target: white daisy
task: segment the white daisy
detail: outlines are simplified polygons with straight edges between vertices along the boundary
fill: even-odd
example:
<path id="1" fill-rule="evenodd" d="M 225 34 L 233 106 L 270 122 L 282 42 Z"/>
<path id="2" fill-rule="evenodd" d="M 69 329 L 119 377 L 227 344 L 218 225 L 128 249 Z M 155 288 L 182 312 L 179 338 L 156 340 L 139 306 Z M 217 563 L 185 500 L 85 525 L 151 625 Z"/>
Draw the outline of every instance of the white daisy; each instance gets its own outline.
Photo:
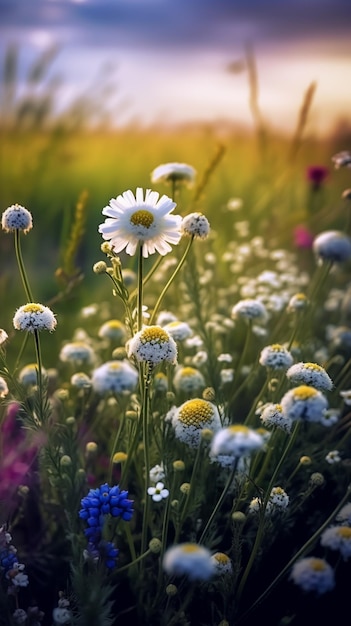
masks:
<path id="1" fill-rule="evenodd" d="M 216 572 L 216 566 L 211 558 L 211 554 L 209 550 L 203 546 L 189 542 L 170 547 L 166 552 L 163 561 L 163 568 L 168 575 L 173 576 L 185 576 L 191 580 L 209 580 Z"/>
<path id="2" fill-rule="evenodd" d="M 308 362 L 300 362 L 291 366 L 286 373 L 288 380 L 294 384 L 300 384 L 309 385 L 321 391 L 330 391 L 333 387 L 333 382 L 323 367 L 317 364 Z"/>
<path id="3" fill-rule="evenodd" d="M 311 557 L 307 557 L 299 560 L 293 565 L 290 576 L 293 582 L 305 591 L 310 592 L 314 592 L 319 595 L 332 590 L 335 586 L 335 576 L 334 571 L 330 565 L 322 558 Z"/>
<path id="4" fill-rule="evenodd" d="M 260 355 L 259 362 L 261 365 L 269 369 L 278 370 L 284 370 L 290 367 L 293 363 L 293 357 L 289 351 L 283 346 L 279 344 L 273 344 L 263 348 Z"/>
<path id="5" fill-rule="evenodd" d="M 313 387 L 302 385 L 288 391 L 283 397 L 281 401 L 283 412 L 287 417 L 293 420 L 300 420 L 310 422 L 317 422 L 322 423 L 322 419 L 328 408 L 328 401 L 322 393 Z"/>
<path id="6" fill-rule="evenodd" d="M 62 362 L 81 363 L 92 363 L 94 360 L 94 351 L 88 344 L 83 341 L 73 341 L 65 344 L 60 350 L 59 357 Z"/>
<path id="7" fill-rule="evenodd" d="M 175 341 L 183 341 L 191 336 L 192 336 L 193 332 L 188 323 L 179 320 L 175 320 L 161 326 L 174 338 Z"/>
<path id="8" fill-rule="evenodd" d="M 244 425 L 239 424 L 235 424 L 224 428 L 222 428 L 216 432 L 211 443 L 211 454 L 212 458 L 219 455 L 230 455 L 234 457 L 239 457 L 247 455 L 263 447 L 264 445 L 264 440 L 262 436 L 252 429 Z"/>
<path id="9" fill-rule="evenodd" d="M 126 191 L 115 199 L 111 200 L 109 205 L 104 208 L 102 212 L 107 218 L 104 223 L 99 226 L 99 231 L 105 240 L 109 240 L 116 253 L 120 252 L 125 249 L 127 254 L 134 255 L 139 244 L 142 245 L 143 257 L 147 257 L 155 252 L 164 255 L 171 251 L 171 244 L 178 244 L 181 237 L 180 229 L 182 218 L 171 214 L 176 205 L 168 196 L 164 195 L 160 198 L 158 192 L 147 189 L 144 196 L 143 188 L 137 188 L 135 197 L 131 190 Z"/>
<path id="10" fill-rule="evenodd" d="M 281 404 L 273 403 L 267 403 L 260 408 L 259 415 L 261 421 L 264 426 L 271 427 L 277 427 L 281 429 L 286 432 L 290 433 L 292 426 L 292 419 L 284 415 L 283 410 Z"/>
<path id="11" fill-rule="evenodd" d="M 241 318 L 247 320 L 266 321 L 268 316 L 266 308 L 263 303 L 258 300 L 248 298 L 240 300 L 237 304 L 233 306 L 231 313 L 232 318 L 235 319 Z"/>
<path id="12" fill-rule="evenodd" d="M 176 371 L 173 381 L 174 386 L 177 392 L 192 393 L 196 393 L 204 389 L 206 383 L 204 377 L 201 372 L 197 369 L 189 366 L 181 367 Z"/>
<path id="13" fill-rule="evenodd" d="M 321 538 L 321 545 L 330 549 L 339 551 L 343 559 L 344 560 L 348 560 L 351 556 L 351 528 L 348 526 L 340 526 L 333 526 L 328 528 L 322 533 Z"/>
<path id="14" fill-rule="evenodd" d="M 103 364 L 93 371 L 91 382 L 93 389 L 96 393 L 103 395 L 110 392 L 121 393 L 131 392 L 135 390 L 139 377 L 137 370 L 130 364 L 126 361 L 110 361 Z"/>
<path id="15" fill-rule="evenodd" d="M 27 331 L 33 333 L 36 331 L 45 330 L 53 331 L 56 327 L 57 323 L 54 313 L 47 307 L 41 304 L 35 303 L 29 303 L 22 306 L 16 311 L 13 320 L 14 329 L 18 330 Z"/>
<path id="16" fill-rule="evenodd" d="M 175 342 L 168 332 L 159 326 L 155 325 L 147 326 L 137 333 L 134 336 L 128 343 L 128 356 L 134 356 L 140 362 L 147 362 L 152 365 L 165 361 L 175 365 L 177 358 L 177 347 Z"/>
<path id="17" fill-rule="evenodd" d="M 193 184 L 195 177 L 196 173 L 195 169 L 191 166 L 184 163 L 170 162 L 171 163 L 162 164 L 158 166 L 152 171 L 151 176 L 151 182 L 155 183 L 164 182 L 182 182 L 190 186 Z"/>
<path id="18" fill-rule="evenodd" d="M 233 567 L 231 559 L 223 552 L 216 552 L 210 557 L 215 566 L 215 571 L 216 575 L 221 576 L 230 575 L 233 571 Z"/>
<path id="19" fill-rule="evenodd" d="M 217 407 L 209 401 L 199 398 L 194 398 L 183 403 L 179 408 L 173 407 L 167 414 L 165 419 L 172 424 L 176 438 L 193 448 L 197 448 L 200 444 L 201 434 L 203 429 L 208 429 L 215 432 L 221 427 L 221 423 L 219 413 Z"/>

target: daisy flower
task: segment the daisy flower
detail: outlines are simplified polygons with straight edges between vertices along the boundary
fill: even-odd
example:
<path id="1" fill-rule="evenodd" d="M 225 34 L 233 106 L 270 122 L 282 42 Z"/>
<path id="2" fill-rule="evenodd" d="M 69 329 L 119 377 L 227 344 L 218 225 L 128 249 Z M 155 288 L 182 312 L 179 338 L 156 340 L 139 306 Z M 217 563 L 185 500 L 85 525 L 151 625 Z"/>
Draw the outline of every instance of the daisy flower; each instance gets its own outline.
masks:
<path id="1" fill-rule="evenodd" d="M 330 565 L 322 558 L 311 557 L 307 557 L 299 560 L 293 565 L 290 577 L 294 583 L 307 592 L 314 592 L 319 595 L 332 590 L 335 586 L 335 576 L 334 571 Z"/>
<path id="2" fill-rule="evenodd" d="M 25 208 L 18 204 L 16 204 L 9 207 L 3 212 L 1 224 L 4 231 L 9 232 L 17 230 L 21 230 L 26 235 L 33 226 L 31 213 Z"/>
<path id="3" fill-rule="evenodd" d="M 134 336 L 128 343 L 128 356 L 134 356 L 138 362 L 147 362 L 153 366 L 164 361 L 175 364 L 177 360 L 177 347 L 175 342 L 168 332 L 159 326 L 155 325 L 147 326 L 137 333 Z"/>
<path id="4" fill-rule="evenodd" d="M 176 438 L 193 448 L 197 448 L 200 444 L 201 434 L 203 429 L 208 429 L 212 431 L 217 431 L 221 426 L 220 416 L 216 406 L 210 402 L 204 399 L 194 398 L 183 403 L 179 408 L 173 407 L 167 414 L 165 418 L 167 422 L 171 422 Z"/>
<path id="5" fill-rule="evenodd" d="M 286 373 L 288 380 L 294 384 L 300 384 L 309 385 L 321 391 L 330 391 L 333 387 L 333 382 L 323 367 L 317 364 L 308 362 L 300 362 L 291 366 Z"/>
<path id="6" fill-rule="evenodd" d="M 94 360 L 94 352 L 90 346 L 86 343 L 82 341 L 74 341 L 66 344 L 60 349 L 59 357 L 62 362 L 83 363 L 92 363 Z"/>
<path id="7" fill-rule="evenodd" d="M 259 362 L 261 365 L 269 369 L 276 370 L 284 370 L 290 367 L 293 363 L 293 357 L 289 351 L 284 347 L 279 344 L 273 344 L 263 348 L 260 355 Z"/>
<path id="8" fill-rule="evenodd" d="M 344 526 L 349 525 L 347 526 L 351 526 L 351 502 L 349 502 L 342 507 L 338 513 L 335 518 L 336 522 Z"/>
<path id="9" fill-rule="evenodd" d="M 224 553 L 220 552 L 217 552 L 210 557 L 215 566 L 215 574 L 219 576 L 223 576 L 232 574 L 233 570 L 232 560 Z"/>
<path id="10" fill-rule="evenodd" d="M 137 370 L 130 364 L 126 361 L 109 361 L 96 368 L 93 372 L 91 382 L 92 387 L 95 392 L 102 395 L 106 394 L 110 392 L 117 393 L 124 393 L 134 391 L 137 385 L 139 377 Z"/>
<path id="11" fill-rule="evenodd" d="M 38 367 L 36 363 L 30 363 L 22 368 L 19 373 L 18 378 L 20 383 L 25 386 L 33 386 L 37 385 L 38 380 L 37 379 L 37 375 Z M 44 377 L 48 374 L 45 368 L 42 368 L 42 374 Z"/>
<path id="12" fill-rule="evenodd" d="M 157 482 L 155 486 L 156 487 L 149 487 L 147 490 L 148 494 L 152 497 L 152 500 L 156 502 L 160 502 L 162 499 L 166 499 L 169 495 L 169 490 L 165 488 L 164 489 L 164 484 L 161 482 Z"/>
<path id="13" fill-rule="evenodd" d="M 348 560 L 351 556 L 351 528 L 348 526 L 343 526 L 339 525 L 328 528 L 322 533 L 321 538 L 321 545 L 330 549 L 338 551 L 344 560 Z"/>
<path id="14" fill-rule="evenodd" d="M 271 427 L 277 427 L 286 432 L 290 433 L 292 425 L 292 420 L 285 415 L 281 404 L 271 403 L 267 403 L 261 407 L 259 416 L 261 421 L 264 426 Z"/>
<path id="15" fill-rule="evenodd" d="M 134 255 L 139 244 L 142 245 L 142 253 L 145 258 L 156 252 L 163 256 L 172 250 L 170 244 L 178 244 L 181 237 L 180 229 L 182 218 L 171 214 L 176 205 L 168 196 L 164 195 L 160 198 L 158 192 L 147 189 L 144 196 L 143 188 L 137 188 L 135 197 L 131 190 L 126 191 L 115 199 L 111 199 L 110 204 L 101 211 L 107 218 L 104 223 L 99 226 L 99 230 L 104 240 L 109 240 L 117 254 L 125 249 L 127 254 Z"/>
<path id="16" fill-rule="evenodd" d="M 15 329 L 34 333 L 35 331 L 46 330 L 52 331 L 56 328 L 57 322 L 54 314 L 50 309 L 50 308 L 38 303 L 28 303 L 28 304 L 21 306 L 16 312 L 13 319 L 13 324 Z"/>
<path id="17" fill-rule="evenodd" d="M 173 382 L 175 390 L 179 393 L 181 392 L 188 393 L 196 393 L 204 389 L 206 384 L 204 377 L 201 372 L 197 369 L 189 366 L 181 367 L 176 371 L 174 377 Z"/>
<path id="18" fill-rule="evenodd" d="M 281 403 L 283 411 L 287 417 L 293 420 L 301 420 L 311 422 L 320 422 L 324 414 L 328 408 L 328 401 L 322 393 L 313 387 L 302 385 L 288 391 L 282 398 Z"/>
<path id="19" fill-rule="evenodd" d="M 163 561 L 163 568 L 168 575 L 173 576 L 186 576 L 189 580 L 198 581 L 209 580 L 216 572 L 216 566 L 211 557 L 210 551 L 206 547 L 189 542 L 170 547 L 166 552 Z"/>
<path id="20" fill-rule="evenodd" d="M 239 457 L 247 455 L 263 447 L 264 445 L 264 440 L 262 436 L 252 429 L 244 425 L 238 424 L 219 429 L 214 436 L 211 445 L 211 456 L 214 457 L 220 455 L 229 455 L 233 457 Z"/>
<path id="21" fill-rule="evenodd" d="M 195 169 L 191 166 L 184 163 L 170 162 L 171 163 L 162 164 L 158 166 L 152 171 L 151 176 L 151 183 L 167 182 L 177 182 L 177 183 L 181 182 L 191 186 L 195 179 L 196 173 Z"/>
<path id="22" fill-rule="evenodd" d="M 193 332 L 188 323 L 176 320 L 175 320 L 161 326 L 174 338 L 175 341 L 183 341 L 191 336 L 192 336 Z"/>
<path id="23" fill-rule="evenodd" d="M 240 318 L 246 320 L 266 321 L 267 317 L 267 311 L 265 306 L 258 300 L 248 298 L 240 300 L 237 304 L 233 306 L 231 313 L 232 318 L 236 319 Z"/>
<path id="24" fill-rule="evenodd" d="M 127 337 L 127 329 L 123 323 L 116 319 L 111 319 L 102 324 L 103 325 L 99 328 L 98 335 L 101 338 L 120 343 L 120 344 L 124 343 Z"/>

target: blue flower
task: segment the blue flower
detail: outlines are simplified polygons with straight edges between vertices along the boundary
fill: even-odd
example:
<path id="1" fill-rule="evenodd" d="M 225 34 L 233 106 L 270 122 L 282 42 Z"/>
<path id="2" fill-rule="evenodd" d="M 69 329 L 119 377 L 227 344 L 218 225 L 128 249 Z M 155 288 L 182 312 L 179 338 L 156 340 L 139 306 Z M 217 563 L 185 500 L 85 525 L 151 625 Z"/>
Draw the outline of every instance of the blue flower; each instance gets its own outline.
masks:
<path id="1" fill-rule="evenodd" d="M 101 558 L 105 564 L 107 568 L 111 569 L 115 567 L 119 551 L 113 543 L 102 540 L 105 520 L 108 515 L 117 518 L 121 518 L 126 521 L 130 521 L 133 515 L 133 501 L 128 499 L 128 492 L 120 490 L 118 485 L 111 487 L 106 483 L 95 489 L 90 489 L 89 493 L 81 501 L 82 508 L 79 512 L 79 517 L 85 521 L 87 525 L 84 533 L 88 540 L 87 555 L 94 559 Z"/>

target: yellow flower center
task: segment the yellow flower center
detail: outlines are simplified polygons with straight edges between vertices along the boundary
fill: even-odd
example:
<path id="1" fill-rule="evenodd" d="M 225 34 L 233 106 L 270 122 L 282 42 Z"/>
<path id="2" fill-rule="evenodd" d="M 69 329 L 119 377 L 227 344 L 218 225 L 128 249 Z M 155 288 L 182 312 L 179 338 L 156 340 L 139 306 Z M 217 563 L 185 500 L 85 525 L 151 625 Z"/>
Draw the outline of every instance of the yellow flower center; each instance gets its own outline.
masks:
<path id="1" fill-rule="evenodd" d="M 186 377 L 193 376 L 197 374 L 197 370 L 191 367 L 184 367 L 181 371 L 181 375 L 182 377 Z"/>
<path id="2" fill-rule="evenodd" d="M 109 368 L 109 369 L 113 371 L 117 371 L 121 369 L 121 365 L 120 362 L 117 361 L 115 362 L 110 363 Z"/>
<path id="3" fill-rule="evenodd" d="M 251 430 L 247 427 L 243 425 L 239 424 L 235 424 L 230 426 L 229 425 L 228 430 L 229 432 L 234 435 L 237 434 L 242 434 L 248 437 L 251 432 Z"/>
<path id="4" fill-rule="evenodd" d="M 271 347 L 272 351 L 277 352 L 285 351 L 284 350 L 284 348 L 279 344 L 275 344 L 271 345 Z"/>
<path id="5" fill-rule="evenodd" d="M 296 400 L 306 400 L 313 397 L 317 395 L 317 390 L 311 387 L 304 385 L 302 385 L 294 389 L 294 396 Z"/>
<path id="6" fill-rule="evenodd" d="M 183 545 L 183 551 L 186 553 L 192 553 L 197 552 L 199 548 L 197 548 L 199 547 L 195 544 L 188 543 Z"/>
<path id="7" fill-rule="evenodd" d="M 152 213 L 151 212 L 144 209 L 141 209 L 132 214 L 132 215 L 130 219 L 131 223 L 136 226 L 140 225 L 146 228 L 150 227 L 154 221 L 154 217 Z"/>
<path id="8" fill-rule="evenodd" d="M 222 553 L 216 553 L 214 556 L 217 562 L 222 565 L 227 565 L 230 560 L 230 559 L 226 554 Z"/>
<path id="9" fill-rule="evenodd" d="M 118 320 L 109 320 L 111 321 L 107 322 L 108 326 L 113 329 L 119 329 L 123 327 L 123 324 Z"/>
<path id="10" fill-rule="evenodd" d="M 43 306 L 40 304 L 33 303 L 29 303 L 23 307 L 23 312 L 28 313 L 42 313 L 43 311 Z"/>
<path id="11" fill-rule="evenodd" d="M 273 495 L 280 495 L 284 494 L 284 490 L 280 487 L 277 487 L 272 489 Z"/>
<path id="12" fill-rule="evenodd" d="M 313 363 L 305 363 L 304 366 L 307 369 L 309 369 L 313 371 L 319 371 L 317 372 L 323 371 L 323 368 L 317 364 Z"/>
<path id="13" fill-rule="evenodd" d="M 351 540 L 351 528 L 346 526 L 344 527 L 340 527 L 338 530 L 338 534 L 341 538 L 349 540 Z"/>
<path id="14" fill-rule="evenodd" d="M 179 412 L 179 420 L 187 426 L 194 426 L 197 428 L 206 423 L 211 421 L 213 417 L 214 413 L 212 405 L 208 401 L 200 399 L 192 399 L 185 403 Z"/>
<path id="15" fill-rule="evenodd" d="M 315 571 L 324 571 L 326 568 L 326 566 L 323 560 L 321 559 L 316 559 L 318 558 L 311 560 L 311 568 Z"/>
<path id="16" fill-rule="evenodd" d="M 155 342 L 160 343 L 169 342 L 169 336 L 167 332 L 158 326 L 151 326 L 147 327 L 142 331 L 141 338 L 142 343 Z"/>

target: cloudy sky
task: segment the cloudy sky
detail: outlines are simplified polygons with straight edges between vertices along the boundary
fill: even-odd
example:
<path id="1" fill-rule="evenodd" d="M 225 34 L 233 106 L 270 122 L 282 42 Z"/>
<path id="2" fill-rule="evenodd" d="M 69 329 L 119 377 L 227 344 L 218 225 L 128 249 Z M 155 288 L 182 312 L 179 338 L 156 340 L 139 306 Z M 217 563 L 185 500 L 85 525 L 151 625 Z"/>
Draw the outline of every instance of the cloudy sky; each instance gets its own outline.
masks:
<path id="1" fill-rule="evenodd" d="M 0 0 L 0 53 L 2 60 L 6 49 L 12 43 L 19 45 L 22 78 L 39 52 L 57 44 L 59 50 L 50 71 L 61 76 L 64 81 L 60 91 L 61 105 L 88 88 L 95 96 L 100 88 L 99 78 L 107 67 L 115 89 L 116 119 L 120 124 L 136 119 L 145 124 L 161 121 L 165 123 L 193 120 L 210 121 L 225 119 L 250 125 L 251 119 L 248 103 L 248 81 L 245 69 L 236 73 L 228 70 L 235 64 L 239 67 L 248 45 L 254 49 L 260 87 L 259 100 L 263 115 L 272 127 L 293 131 L 304 93 L 313 80 L 317 83 L 310 126 L 318 133 L 328 132 L 339 118 L 351 119 L 351 0 Z"/>

